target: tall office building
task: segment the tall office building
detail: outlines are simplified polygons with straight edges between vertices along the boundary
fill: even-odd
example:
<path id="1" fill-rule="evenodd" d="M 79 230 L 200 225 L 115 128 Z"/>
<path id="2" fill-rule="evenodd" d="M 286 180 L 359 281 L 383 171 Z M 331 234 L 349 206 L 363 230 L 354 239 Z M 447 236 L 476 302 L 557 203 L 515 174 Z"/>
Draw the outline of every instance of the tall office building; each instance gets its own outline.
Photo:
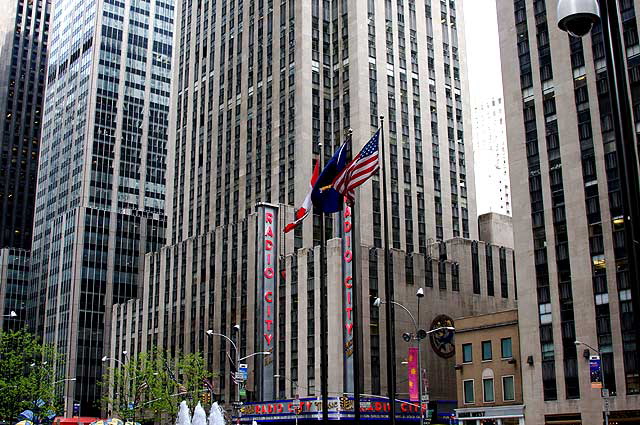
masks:
<path id="1" fill-rule="evenodd" d="M 494 97 L 476 105 L 473 109 L 472 117 L 474 157 L 475 164 L 479 164 L 476 173 L 476 185 L 478 189 L 477 200 L 479 214 L 492 212 L 511 216 L 511 201 L 505 118 L 504 106 L 502 97 Z"/>
<path id="2" fill-rule="evenodd" d="M 612 121 L 602 28 L 597 24 L 585 38 L 573 38 L 556 28 L 556 1 L 499 0 L 498 5 L 500 42 L 514 211 L 513 218 L 518 283 L 520 335 L 528 335 L 521 341 L 522 358 L 529 361 L 521 367 L 528 423 L 602 424 L 603 402 L 598 389 L 591 389 L 589 355 L 597 354 L 585 346 L 573 344 L 577 339 L 596 348 L 602 353 L 604 384 L 611 395 L 609 401 L 612 419 L 640 421 L 640 378 L 631 294 L 631 285 L 638 285 L 628 278 L 628 251 L 624 237 L 625 215 L 622 209 L 615 138 Z M 634 105 L 639 101 L 640 49 L 637 30 L 640 1 L 621 1 L 627 61 Z"/>
<path id="3" fill-rule="evenodd" d="M 28 1 L 20 0 L 3 0 L 0 4 L 1 13 L 0 20 L 0 117 L 2 124 L 0 131 L 0 248 L 9 247 L 29 250 L 31 245 L 40 140 L 48 39 L 48 30 L 51 2 L 43 0 Z"/>
<path id="4" fill-rule="evenodd" d="M 393 252 L 393 280 L 398 300 L 405 300 L 415 313 L 415 289 L 424 285 L 430 297 L 419 323 L 428 329 L 441 312 L 453 317 L 491 311 L 512 304 L 516 293 L 510 250 L 469 241 L 478 234 L 464 55 L 461 1 L 370 0 L 366 2 L 333 1 L 213 0 L 178 3 L 169 146 L 167 247 L 146 257 L 145 280 L 140 300 L 114 306 L 118 321 L 112 331 L 112 355 L 145 350 L 153 346 L 205 353 L 208 365 L 220 375 L 218 391 L 229 402 L 237 392 L 229 377 L 228 344 L 220 337 L 207 337 L 207 329 L 237 338 L 242 356 L 269 348 L 275 355 L 259 362 L 281 376 L 272 395 L 259 390 L 257 375 L 249 378 L 250 398 L 291 397 L 296 385 L 311 397 L 320 391 L 320 316 L 330 316 L 330 390 L 333 395 L 350 389 L 342 367 L 348 363 L 349 341 L 344 346 L 342 321 L 362 320 L 365 392 L 383 394 L 386 390 L 384 315 L 370 301 L 384 293 L 382 238 L 382 186 L 378 175 L 358 189 L 353 246 L 358 246 L 353 272 L 360 280 L 361 315 L 351 320 L 340 280 L 344 270 L 339 239 L 329 241 L 327 267 L 329 312 L 320 312 L 320 219 L 316 216 L 285 236 L 281 230 L 308 191 L 310 175 L 323 145 L 326 159 L 341 144 L 346 129 L 353 128 L 354 153 L 358 151 L 381 124 L 378 116 L 385 115 L 385 162 L 388 168 L 390 244 Z M 442 384 L 433 399 L 452 400 L 455 376 L 450 352 L 434 352 L 430 378 Z M 262 247 L 277 246 L 276 265 L 264 277 L 277 280 L 274 295 L 257 293 Z M 410 319 L 397 310 L 398 360 L 406 347 L 401 330 L 409 331 Z M 342 234 L 343 225 L 337 216 L 326 218 L 329 238 Z M 277 312 L 265 326 L 258 317 L 270 308 L 261 305 L 264 301 L 277 303 Z M 274 347 L 265 347 L 260 329 L 273 330 Z M 260 201 L 280 205 L 278 216 L 271 221 L 272 206 L 255 207 Z M 445 340 L 437 350 L 452 348 Z"/>
<path id="5" fill-rule="evenodd" d="M 27 321 L 27 312 L 26 305 L 28 301 L 29 275 L 29 263 L 30 255 L 29 251 L 19 249 L 5 248 L 0 250 L 0 308 L 2 312 L 0 319 L 0 330 L 17 330 L 23 328 Z"/>
<path id="6" fill-rule="evenodd" d="M 172 1 L 156 0 L 60 0 L 53 5 L 48 69 L 32 256 L 33 320 L 36 331 L 66 354 L 66 363 L 58 371 L 59 375 L 77 379 L 65 383 L 65 406 L 69 414 L 73 402 L 80 403 L 80 414 L 95 415 L 100 392 L 101 358 L 108 342 L 112 304 L 136 297 L 141 278 L 143 254 L 157 249 L 164 244 L 165 161 L 169 105 L 174 8 Z"/>

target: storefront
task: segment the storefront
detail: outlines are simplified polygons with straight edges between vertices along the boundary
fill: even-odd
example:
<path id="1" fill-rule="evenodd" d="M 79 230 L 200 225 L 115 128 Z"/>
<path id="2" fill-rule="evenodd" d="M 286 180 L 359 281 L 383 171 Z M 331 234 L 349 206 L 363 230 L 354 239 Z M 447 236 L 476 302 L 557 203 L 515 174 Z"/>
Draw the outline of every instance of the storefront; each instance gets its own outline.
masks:
<path id="1" fill-rule="evenodd" d="M 461 425 L 524 425 L 524 405 L 511 405 L 509 406 L 486 407 L 476 408 L 456 409 L 456 413 L 458 421 Z"/>
<path id="2" fill-rule="evenodd" d="M 245 424 L 273 422 L 306 424 L 311 422 L 316 423 L 322 420 L 322 401 L 318 398 L 305 398 L 298 400 L 281 400 L 265 403 L 245 403 L 241 410 L 241 423 Z M 388 421 L 390 406 L 386 398 L 361 398 L 360 407 L 360 420 L 375 421 L 382 424 Z M 354 402 L 352 397 L 330 397 L 328 403 L 328 412 L 329 420 L 349 423 L 354 421 Z M 428 424 L 453 424 L 453 410 L 454 402 L 431 402 L 423 407 Z M 396 421 L 403 423 L 419 423 L 419 406 L 411 402 L 404 401 L 396 403 Z"/>

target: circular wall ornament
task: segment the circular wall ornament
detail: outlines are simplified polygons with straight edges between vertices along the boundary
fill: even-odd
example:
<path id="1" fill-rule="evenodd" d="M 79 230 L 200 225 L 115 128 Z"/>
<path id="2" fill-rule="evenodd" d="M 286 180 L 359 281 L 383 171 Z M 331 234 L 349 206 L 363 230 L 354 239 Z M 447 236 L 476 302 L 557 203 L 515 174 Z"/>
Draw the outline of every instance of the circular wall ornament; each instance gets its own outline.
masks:
<path id="1" fill-rule="evenodd" d="M 450 358 L 455 354 L 454 335 L 454 330 L 443 329 L 430 333 L 429 335 L 432 348 L 437 355 L 443 358 Z M 446 315 L 438 315 L 432 322 L 430 328 L 431 332 L 432 330 L 444 327 L 454 327 L 454 323 L 453 319 Z"/>

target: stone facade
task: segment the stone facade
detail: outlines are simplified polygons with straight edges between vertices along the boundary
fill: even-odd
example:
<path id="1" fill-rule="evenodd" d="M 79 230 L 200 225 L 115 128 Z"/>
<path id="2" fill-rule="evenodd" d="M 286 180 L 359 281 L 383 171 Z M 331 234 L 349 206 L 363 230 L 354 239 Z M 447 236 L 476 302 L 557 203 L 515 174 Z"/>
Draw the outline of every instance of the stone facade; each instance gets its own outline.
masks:
<path id="1" fill-rule="evenodd" d="M 210 338 L 206 333 L 208 329 L 236 338 L 233 325 L 240 324 L 241 356 L 258 351 L 256 306 L 260 297 L 255 291 L 256 267 L 253 251 L 233 262 L 229 252 L 225 258 L 217 245 L 240 243 L 246 236 L 249 246 L 255 246 L 256 216 L 252 214 L 241 232 L 232 234 L 222 228 L 205 238 L 188 240 L 176 247 L 168 247 L 146 257 L 147 276 L 139 299 L 113 306 L 114 327 L 111 332 L 110 357 L 123 358 L 121 352 L 136 353 L 157 346 L 169 351 L 202 352 L 207 360 L 207 365 L 220 374 L 215 386 L 220 399 L 234 400 L 235 387 L 229 379 L 227 353 L 233 350 L 219 338 Z M 443 314 L 450 318 L 478 315 L 515 307 L 516 287 L 513 272 L 513 251 L 499 247 L 459 238 L 431 245 L 427 256 L 392 250 L 394 299 L 406 306 L 415 316 L 417 312 L 416 289 L 425 288 L 420 317 L 416 317 L 420 327 L 428 330 L 436 326 L 434 320 Z M 285 252 L 278 277 L 276 335 L 278 350 L 273 357 L 276 373 L 297 383 L 301 397 L 319 395 L 320 385 L 320 316 L 326 313 L 329 319 L 329 393 L 336 395 L 344 393 L 342 322 L 341 248 L 339 238 L 328 240 L 327 255 L 328 313 L 321 312 L 315 294 L 319 289 L 319 248 Z M 384 256 L 382 250 L 362 245 L 356 255 L 361 309 L 357 323 L 362 328 L 363 393 L 386 395 L 385 319 L 384 308 L 373 307 L 372 300 L 384 295 Z M 444 357 L 437 353 L 429 341 L 422 341 L 423 366 L 427 371 L 431 401 L 456 400 L 454 357 Z M 399 398 L 407 398 L 406 370 L 400 363 L 406 356 L 408 345 L 402 338 L 402 332 L 414 332 L 411 318 L 397 307 L 395 320 Z M 284 378 L 278 383 L 276 399 L 293 398 L 296 385 Z M 253 374 L 256 369 L 253 357 L 249 362 L 248 399 L 257 398 Z M 478 294 L 474 290 L 473 247 L 478 244 Z M 281 238 L 281 244 L 292 245 L 291 236 Z M 215 295 L 226 292 L 229 296 L 220 298 Z"/>
<path id="2" fill-rule="evenodd" d="M 518 308 L 522 358 L 531 358 L 531 363 L 523 366 L 523 387 L 528 423 L 602 424 L 604 403 L 599 390 L 591 388 L 589 362 L 584 353 L 586 346 L 576 346 L 575 341 L 579 340 L 601 351 L 605 383 L 612 396 L 609 401 L 612 418 L 640 418 L 640 374 L 634 315 L 631 288 L 638 283 L 629 278 L 624 237 L 625 214 L 622 208 L 618 167 L 607 82 L 608 77 L 604 54 L 606 48 L 600 25 L 596 25 L 590 34 L 582 39 L 572 38 L 557 28 L 556 1 L 500 0 L 497 4 L 513 201 L 514 248 L 517 255 L 516 268 L 519 285 L 519 303 Z M 625 27 L 626 49 L 634 103 L 638 102 L 636 73 L 640 46 L 636 37 L 640 1 L 620 2 Z"/>

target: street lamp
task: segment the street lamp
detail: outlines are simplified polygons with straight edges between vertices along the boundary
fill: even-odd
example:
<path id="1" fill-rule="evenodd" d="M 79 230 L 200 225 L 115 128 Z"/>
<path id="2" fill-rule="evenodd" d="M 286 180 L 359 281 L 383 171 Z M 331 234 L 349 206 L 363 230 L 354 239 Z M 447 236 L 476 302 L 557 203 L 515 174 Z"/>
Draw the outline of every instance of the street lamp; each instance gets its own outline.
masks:
<path id="1" fill-rule="evenodd" d="M 234 366 L 237 375 L 239 367 L 240 361 L 244 360 L 257 355 L 271 355 L 271 352 L 259 352 L 253 353 L 244 357 L 240 358 L 240 353 L 236 344 L 233 340 L 227 336 L 223 334 L 214 332 L 211 328 L 205 332 L 208 336 L 217 336 L 221 337 L 230 342 L 234 350 L 235 356 L 235 362 Z M 234 376 L 236 384 L 236 394 L 235 398 L 236 405 L 239 409 L 240 397 L 240 379 L 238 379 L 238 376 Z M 234 328 L 237 332 L 237 338 L 238 344 L 240 341 L 240 325 L 236 324 Z M 240 422 L 240 416 L 238 415 L 237 421 Z"/>
<path id="2" fill-rule="evenodd" d="M 105 356 L 102 357 L 101 361 L 104 363 L 110 360 L 112 360 L 118 363 L 120 368 L 121 369 L 122 369 L 124 374 L 125 364 L 119 359 L 115 357 L 109 357 L 105 355 Z M 125 393 L 125 398 L 128 403 L 129 396 Z M 122 351 L 124 352 L 122 353 L 126 355 L 126 351 Z M 124 390 L 127 390 L 126 386 Z"/>
<path id="3" fill-rule="evenodd" d="M 8 317 L 12 318 L 17 317 L 17 313 L 13 310 L 11 310 L 9 314 L 3 315 L 3 317 Z"/>
<path id="4" fill-rule="evenodd" d="M 407 333 L 403 334 L 403 339 L 408 342 L 415 339 L 418 350 L 418 372 L 419 370 L 418 383 L 419 400 L 420 410 L 420 423 L 423 424 L 423 393 L 422 382 L 421 351 L 420 341 L 425 338 L 429 334 L 443 330 L 450 330 L 454 332 L 455 328 L 447 326 L 435 328 L 431 330 L 427 331 L 420 329 L 418 323 L 411 312 L 403 305 L 395 301 L 384 301 L 378 297 L 374 298 L 373 306 L 379 308 L 381 304 L 390 303 L 402 308 L 410 317 L 413 323 L 415 330 L 415 334 Z M 424 292 L 423 288 L 419 288 L 416 293 L 416 296 L 418 300 L 418 322 L 420 318 L 420 301 L 424 296 Z"/>
<path id="5" fill-rule="evenodd" d="M 118 363 L 119 363 L 120 367 L 124 367 L 124 363 L 119 359 L 114 357 L 109 357 L 105 355 L 106 356 L 103 356 L 101 360 L 103 363 L 108 361 L 109 360 L 113 360 Z"/>
<path id="6" fill-rule="evenodd" d="M 604 368 L 602 368 L 602 383 L 601 396 L 604 400 L 604 405 L 605 425 L 609 425 L 609 413 L 608 394 L 608 390 L 606 384 L 605 377 Z M 599 358 L 600 358 L 602 362 L 602 354 L 600 350 L 593 347 L 588 344 L 578 340 L 575 340 L 574 343 L 576 346 L 583 345 L 588 348 L 598 353 Z M 604 397 L 605 392 L 607 393 L 607 397 Z"/>

